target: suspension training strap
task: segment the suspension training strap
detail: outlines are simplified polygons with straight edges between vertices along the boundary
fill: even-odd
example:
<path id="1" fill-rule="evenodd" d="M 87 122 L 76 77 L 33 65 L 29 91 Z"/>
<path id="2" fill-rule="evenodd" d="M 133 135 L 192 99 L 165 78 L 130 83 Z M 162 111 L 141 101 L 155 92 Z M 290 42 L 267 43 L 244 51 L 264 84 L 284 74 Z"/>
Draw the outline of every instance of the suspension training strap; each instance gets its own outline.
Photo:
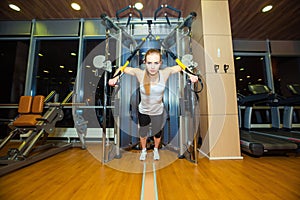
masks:
<path id="1" fill-rule="evenodd" d="M 149 34 L 146 38 L 142 38 L 142 41 L 131 54 L 127 59 L 124 65 L 119 68 L 118 69 L 115 73 L 113 77 L 114 78 L 122 74 L 127 66 L 128 66 L 131 60 L 136 54 L 140 49 L 150 35 Z"/>

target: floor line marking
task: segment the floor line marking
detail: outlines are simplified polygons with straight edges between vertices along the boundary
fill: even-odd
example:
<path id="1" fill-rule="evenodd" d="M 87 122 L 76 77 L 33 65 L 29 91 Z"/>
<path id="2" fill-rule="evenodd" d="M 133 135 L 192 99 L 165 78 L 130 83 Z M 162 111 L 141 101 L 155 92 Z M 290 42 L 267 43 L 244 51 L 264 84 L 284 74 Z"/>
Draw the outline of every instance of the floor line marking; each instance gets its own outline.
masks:
<path id="1" fill-rule="evenodd" d="M 140 200 L 144 200 L 144 187 L 145 181 L 146 167 L 146 163 L 144 162 L 143 174 L 142 181 L 141 196 Z"/>
<path id="2" fill-rule="evenodd" d="M 158 192 L 157 185 L 156 176 L 156 172 L 155 163 L 153 163 L 153 171 L 154 181 L 154 185 L 155 199 L 158 200 Z"/>

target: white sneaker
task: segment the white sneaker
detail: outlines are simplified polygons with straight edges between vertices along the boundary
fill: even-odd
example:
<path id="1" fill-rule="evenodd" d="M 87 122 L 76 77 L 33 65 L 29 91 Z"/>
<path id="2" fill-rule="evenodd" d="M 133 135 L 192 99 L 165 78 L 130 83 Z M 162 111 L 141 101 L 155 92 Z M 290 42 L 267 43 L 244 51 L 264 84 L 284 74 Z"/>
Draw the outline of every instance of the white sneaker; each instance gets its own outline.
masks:
<path id="1" fill-rule="evenodd" d="M 157 149 L 154 149 L 153 154 L 154 161 L 155 160 L 159 160 L 160 158 L 159 154 Z"/>
<path id="2" fill-rule="evenodd" d="M 140 160 L 142 161 L 146 160 L 147 152 L 146 151 L 142 151 L 140 155 Z"/>

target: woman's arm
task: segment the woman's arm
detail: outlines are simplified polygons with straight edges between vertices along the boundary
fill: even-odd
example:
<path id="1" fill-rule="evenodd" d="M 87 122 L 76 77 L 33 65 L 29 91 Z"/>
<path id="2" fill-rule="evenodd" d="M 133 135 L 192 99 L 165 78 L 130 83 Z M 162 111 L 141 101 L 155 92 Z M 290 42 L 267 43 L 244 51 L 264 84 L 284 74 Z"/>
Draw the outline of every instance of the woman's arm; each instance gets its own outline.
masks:
<path id="1" fill-rule="evenodd" d="M 137 72 L 141 69 L 137 68 L 127 67 L 123 70 L 123 73 L 134 76 L 136 76 Z M 118 81 L 120 77 L 120 75 L 117 76 L 113 78 L 109 79 L 108 84 L 111 86 L 115 86 Z M 118 70 L 117 70 L 115 74 L 118 74 Z"/>
<path id="2" fill-rule="evenodd" d="M 165 79 L 166 82 L 167 80 L 171 74 L 174 74 L 180 72 L 182 70 L 180 66 L 178 65 L 174 65 L 176 66 L 168 67 L 167 67 L 161 70 L 161 72 L 162 72 Z"/>
<path id="3" fill-rule="evenodd" d="M 182 68 L 178 65 L 177 65 L 170 67 L 166 67 L 163 71 L 167 72 L 165 74 L 167 80 L 168 78 L 171 74 L 179 73 L 178 72 L 182 71 Z M 198 76 L 197 76 L 187 73 L 187 74 L 189 77 L 191 81 L 192 82 L 194 83 L 198 81 Z"/>
<path id="4" fill-rule="evenodd" d="M 179 72 L 182 71 L 181 67 L 178 65 L 177 65 L 170 67 L 166 67 L 165 70 L 169 71 L 169 74 L 174 74 Z"/>

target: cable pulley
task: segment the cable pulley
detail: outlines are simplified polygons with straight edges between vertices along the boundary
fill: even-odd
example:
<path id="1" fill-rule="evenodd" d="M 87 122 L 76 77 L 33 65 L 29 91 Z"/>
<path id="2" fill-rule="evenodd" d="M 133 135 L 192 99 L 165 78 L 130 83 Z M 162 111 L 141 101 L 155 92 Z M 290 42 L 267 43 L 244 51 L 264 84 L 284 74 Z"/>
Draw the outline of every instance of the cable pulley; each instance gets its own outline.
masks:
<path id="1" fill-rule="evenodd" d="M 105 56 L 103 55 L 97 55 L 99 56 L 95 56 L 93 60 L 93 64 L 95 67 L 95 68 L 104 70 L 110 72 L 112 72 L 112 62 L 110 60 L 106 60 Z"/>

